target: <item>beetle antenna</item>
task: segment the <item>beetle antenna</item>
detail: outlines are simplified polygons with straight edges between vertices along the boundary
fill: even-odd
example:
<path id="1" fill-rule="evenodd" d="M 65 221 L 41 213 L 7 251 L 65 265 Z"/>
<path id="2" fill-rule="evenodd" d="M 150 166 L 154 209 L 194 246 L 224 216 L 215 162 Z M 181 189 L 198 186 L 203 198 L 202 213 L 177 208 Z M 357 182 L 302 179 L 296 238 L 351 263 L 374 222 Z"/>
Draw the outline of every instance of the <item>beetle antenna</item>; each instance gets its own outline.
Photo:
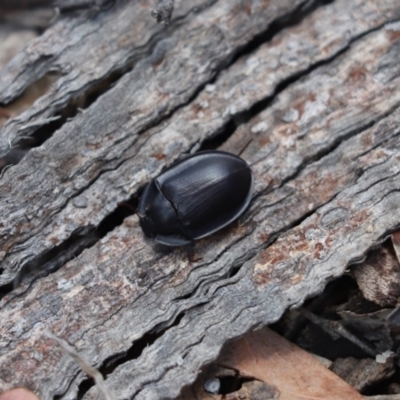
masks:
<path id="1" fill-rule="evenodd" d="M 130 209 L 133 213 L 136 213 L 136 209 L 129 204 L 130 203 L 124 202 L 120 202 L 116 204 L 120 207 L 126 207 Z"/>

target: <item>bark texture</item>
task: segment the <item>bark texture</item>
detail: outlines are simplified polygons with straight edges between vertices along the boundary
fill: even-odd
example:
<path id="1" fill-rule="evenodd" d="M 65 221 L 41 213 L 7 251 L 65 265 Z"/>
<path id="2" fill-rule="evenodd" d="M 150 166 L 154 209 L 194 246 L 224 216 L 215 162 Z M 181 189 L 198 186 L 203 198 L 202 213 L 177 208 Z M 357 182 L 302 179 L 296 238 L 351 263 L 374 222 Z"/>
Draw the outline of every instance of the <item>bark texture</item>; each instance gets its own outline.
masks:
<path id="1" fill-rule="evenodd" d="M 55 24 L 21 50 L 0 73 L 0 104 L 6 108 L 39 79 L 48 74 L 57 76 L 52 86 L 24 111 L 10 119 L 0 131 L 0 152 L 3 157 L 22 142 L 57 121 L 55 131 L 40 147 L 32 148 L 19 163 L 4 170 L 0 180 L 0 283 L 3 296 L 0 302 L 0 390 L 22 385 L 34 390 L 43 399 L 76 399 L 78 394 L 86 399 L 103 398 L 96 386 L 84 386 L 85 375 L 76 362 L 45 334 L 46 330 L 69 343 L 90 364 L 99 368 L 116 399 L 171 399 L 195 379 L 203 366 L 216 358 L 224 342 L 255 328 L 276 321 L 286 309 L 321 291 L 328 281 L 340 275 L 400 225 L 400 6 L 396 0 L 337 0 L 330 3 L 281 0 L 257 1 L 181 1 L 175 1 L 173 17 L 168 27 L 158 25 L 150 15 L 153 5 L 146 1 L 119 1 L 107 9 L 60 17 Z M 144 237 L 135 214 L 122 220 L 123 202 L 134 202 L 144 184 L 181 156 L 209 146 L 210 140 L 221 137 L 221 148 L 241 155 L 252 167 L 256 183 L 254 199 L 248 212 L 237 223 L 197 243 L 192 264 L 182 249 L 165 250 Z M 77 112 L 83 97 L 94 93 L 94 100 L 84 102 L 85 109 Z"/>

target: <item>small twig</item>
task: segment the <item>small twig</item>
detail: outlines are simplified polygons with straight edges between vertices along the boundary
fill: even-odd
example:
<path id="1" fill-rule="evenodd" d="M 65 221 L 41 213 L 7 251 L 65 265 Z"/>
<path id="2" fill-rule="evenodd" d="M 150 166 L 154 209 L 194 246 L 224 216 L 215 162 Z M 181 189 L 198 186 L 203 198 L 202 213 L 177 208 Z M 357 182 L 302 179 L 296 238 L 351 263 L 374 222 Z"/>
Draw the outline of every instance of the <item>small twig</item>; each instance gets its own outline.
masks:
<path id="1" fill-rule="evenodd" d="M 321 328 L 327 333 L 336 341 L 340 336 L 348 340 L 357 346 L 361 349 L 367 354 L 376 357 L 379 353 L 373 347 L 361 340 L 356 336 L 350 332 L 338 321 L 334 321 L 323 318 L 314 314 L 303 308 L 299 310 L 302 314 L 312 322 Z"/>
<path id="2" fill-rule="evenodd" d="M 157 20 L 157 22 L 163 25 L 168 25 L 171 19 L 174 7 L 174 0 L 158 0 L 155 9 L 151 11 L 151 16 Z"/>
<path id="3" fill-rule="evenodd" d="M 53 340 L 68 354 L 78 363 L 83 371 L 84 372 L 93 379 L 98 389 L 104 396 L 105 400 L 114 400 L 114 396 L 112 395 L 110 391 L 105 384 L 104 379 L 101 373 L 96 369 L 89 364 L 77 351 L 64 340 L 56 336 L 46 329 L 44 332 L 46 336 Z"/>
<path id="4" fill-rule="evenodd" d="M 58 120 L 62 117 L 59 115 L 51 117 L 41 120 L 35 121 L 29 124 L 24 125 L 23 127 L 18 130 L 21 131 L 22 131 L 33 127 L 45 125 L 57 120 Z"/>

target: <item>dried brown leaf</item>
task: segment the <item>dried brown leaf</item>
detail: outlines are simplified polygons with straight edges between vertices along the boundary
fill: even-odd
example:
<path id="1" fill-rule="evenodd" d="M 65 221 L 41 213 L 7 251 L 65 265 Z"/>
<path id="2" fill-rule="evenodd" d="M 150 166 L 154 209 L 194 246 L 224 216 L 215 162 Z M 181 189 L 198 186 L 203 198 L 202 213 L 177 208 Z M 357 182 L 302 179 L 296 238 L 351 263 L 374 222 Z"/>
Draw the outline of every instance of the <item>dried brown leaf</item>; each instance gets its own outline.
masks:
<path id="1" fill-rule="evenodd" d="M 364 398 L 358 392 L 336 375 L 319 363 L 314 357 L 267 328 L 265 328 L 248 334 L 240 340 L 233 343 L 223 352 L 218 360 L 219 364 L 238 370 L 242 376 L 253 377 L 277 388 L 280 393 L 279 400 L 311 399 L 338 400 L 351 398 L 355 400 Z"/>

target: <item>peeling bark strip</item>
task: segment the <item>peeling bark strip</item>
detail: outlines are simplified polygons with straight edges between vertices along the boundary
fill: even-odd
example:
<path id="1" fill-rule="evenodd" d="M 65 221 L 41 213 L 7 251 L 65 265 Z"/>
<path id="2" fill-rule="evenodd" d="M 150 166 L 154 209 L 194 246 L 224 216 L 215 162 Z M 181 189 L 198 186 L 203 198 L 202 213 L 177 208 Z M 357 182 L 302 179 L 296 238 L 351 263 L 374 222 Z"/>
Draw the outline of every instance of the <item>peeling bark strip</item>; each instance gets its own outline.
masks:
<path id="1" fill-rule="evenodd" d="M 168 38 L 175 29 L 172 25 L 168 31 L 156 24 L 150 16 L 151 2 L 147 0 L 128 1 L 122 0 L 106 11 L 98 13 L 82 12 L 78 17 L 61 16 L 55 25 L 50 28 L 40 37 L 31 43 L 21 52 L 12 61 L 0 74 L 0 104 L 7 104 L 13 101 L 40 78 L 48 73 L 60 72 L 60 77 L 47 94 L 26 111 L 10 122 L 0 133 L 0 155 L 7 153 L 11 146 L 15 146 L 21 138 L 30 135 L 47 123 L 48 118 L 62 112 L 71 102 L 87 93 L 100 82 L 105 80 L 114 73 L 121 74 L 132 69 L 138 61 L 149 56 L 154 52 L 158 42 Z M 216 1 L 199 0 L 187 1 L 177 0 L 176 18 L 185 20 Z M 162 60 L 165 46 L 158 49 L 159 62 Z"/>
<path id="2" fill-rule="evenodd" d="M 399 5 L 393 1 L 338 1 L 315 10 L 297 25 L 287 28 L 249 54 L 239 58 L 191 101 L 191 96 L 215 74 L 213 70 L 276 18 L 290 11 L 280 2 L 267 2 L 254 14 L 232 2 L 219 2 L 190 17 L 170 32 L 168 52 L 156 61 L 157 50 L 120 79 L 116 86 L 52 136 L 41 148 L 30 151 L 22 162 L 6 171 L 1 181 L 1 220 L 2 284 L 12 282 L 23 265 L 65 241 L 77 230 L 97 225 L 122 201 L 136 194 L 141 185 L 180 155 L 200 146 L 205 139 L 216 135 L 240 117 L 248 121 L 237 129 L 223 147 L 237 152 L 245 148 L 242 155 L 252 166 L 256 183 L 256 198 L 242 222 L 197 243 L 194 264 L 189 264 L 183 251 L 176 249 L 166 254 L 143 236 L 135 215 L 55 272 L 35 282 L 29 290 L 13 291 L 1 300 L 0 355 L 0 391 L 20 384 L 33 389 L 45 400 L 58 396 L 74 400 L 84 377 L 78 366 L 44 335 L 47 329 L 70 344 L 87 362 L 100 370 L 116 398 L 155 399 L 176 397 L 183 386 L 193 381 L 203 365 L 216 358 L 224 342 L 260 325 L 274 322 L 288 306 L 295 305 L 322 289 L 326 281 L 341 274 L 350 263 L 359 259 L 391 230 L 399 226 L 400 175 L 400 59 L 400 23 L 384 23 L 400 17 Z M 155 127 L 146 129 L 184 103 L 188 103 Z M 85 394 L 85 399 L 102 398 L 94 387 Z M 241 114 L 252 106 L 252 115 Z"/>
<path id="3" fill-rule="evenodd" d="M 257 35 L 266 30 L 271 22 L 295 10 L 305 0 L 264 1 L 254 3 L 249 9 L 241 6 L 241 2 L 218 2 L 214 0 L 206 2 L 182 2 L 190 5 L 192 12 L 186 9 L 188 16 L 186 23 L 178 24 L 176 28 L 172 27 L 169 35 L 163 31 L 158 35 L 155 28 L 150 29 L 140 47 L 136 46 L 132 25 L 141 40 L 149 22 L 155 25 L 148 9 L 144 19 L 143 8 L 136 2 L 130 2 L 131 6 L 121 3 L 120 7 L 100 14 L 95 19 L 83 21 L 79 18 L 74 22 L 63 20 L 44 35 L 44 39 L 33 44 L 27 50 L 29 57 L 22 53 L 13 60 L 5 74 L 1 76 L 0 93 L 0 103 L 9 102 L 33 81 L 32 74 L 37 78 L 54 69 L 62 73 L 53 90 L 34 105 L 31 110 L 10 121 L 3 129 L 0 138 L 0 154 L 4 154 L 23 137 L 30 134 L 39 127 L 46 124 L 47 118 L 66 106 L 68 101 L 86 89 L 88 84 L 109 75 L 111 71 L 120 70 L 133 65 L 133 70 L 125 75 L 102 99 L 103 112 L 112 110 L 106 124 L 99 120 L 99 115 L 90 108 L 86 114 L 86 120 L 92 119 L 90 127 L 74 127 L 74 132 L 84 129 L 89 130 L 98 122 L 110 135 L 116 127 L 116 121 L 132 120 L 130 128 L 135 134 L 166 115 L 172 110 L 188 101 L 198 89 L 215 75 L 217 69 L 228 62 L 238 50 Z M 86 71 L 94 71 L 95 79 L 88 80 L 92 75 Z M 99 41 L 99 30 L 106 42 Z M 62 86 L 73 79 L 68 89 Z M 56 43 L 51 42 L 56 34 Z"/>

